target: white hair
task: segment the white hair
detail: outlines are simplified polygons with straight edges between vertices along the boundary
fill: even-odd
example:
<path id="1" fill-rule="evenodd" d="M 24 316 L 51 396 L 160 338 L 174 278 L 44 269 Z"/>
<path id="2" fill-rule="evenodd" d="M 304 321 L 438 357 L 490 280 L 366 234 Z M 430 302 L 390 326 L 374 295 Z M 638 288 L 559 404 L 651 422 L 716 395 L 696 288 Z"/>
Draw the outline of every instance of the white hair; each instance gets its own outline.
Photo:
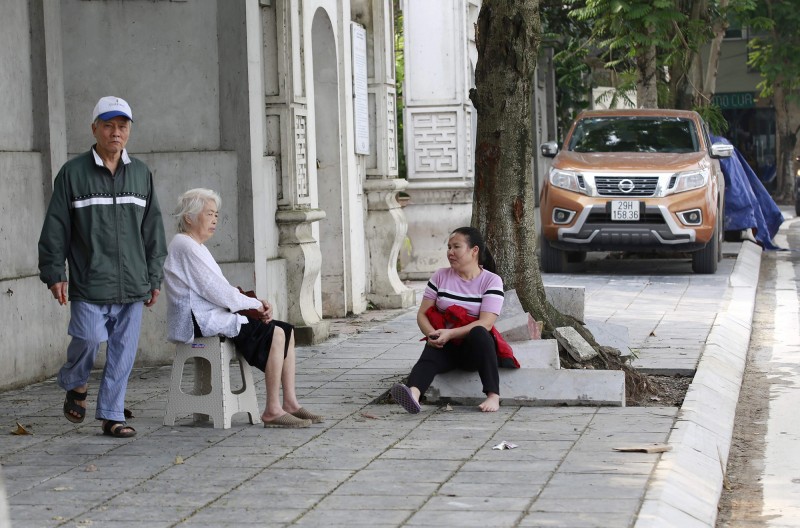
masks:
<path id="1" fill-rule="evenodd" d="M 214 202 L 216 209 L 219 210 L 221 205 L 221 199 L 218 193 L 210 189 L 199 188 L 189 190 L 182 194 L 178 201 L 177 207 L 172 215 L 178 219 L 178 232 L 185 233 L 188 231 L 187 218 L 192 221 L 196 221 L 199 215 L 203 210 L 207 202 L 211 201 Z"/>

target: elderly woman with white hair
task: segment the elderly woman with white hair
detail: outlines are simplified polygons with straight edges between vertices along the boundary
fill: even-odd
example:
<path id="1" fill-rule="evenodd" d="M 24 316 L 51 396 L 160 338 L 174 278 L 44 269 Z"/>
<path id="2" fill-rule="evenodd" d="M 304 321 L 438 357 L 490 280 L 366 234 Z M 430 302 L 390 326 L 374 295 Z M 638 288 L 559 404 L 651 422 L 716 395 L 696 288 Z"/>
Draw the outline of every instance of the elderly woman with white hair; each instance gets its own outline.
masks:
<path id="1" fill-rule="evenodd" d="M 170 243 L 164 268 L 167 303 L 168 337 L 173 342 L 190 343 L 195 337 L 222 335 L 230 338 L 247 362 L 265 373 L 266 387 L 266 408 L 261 417 L 265 427 L 306 427 L 324 419 L 303 408 L 297 400 L 295 388 L 295 344 L 292 324 L 272 319 L 272 306 L 266 301 L 247 296 L 228 282 L 205 244 L 215 233 L 221 200 L 213 190 L 199 188 L 187 191 L 180 197 L 174 214 L 178 219 L 178 232 Z M 247 310 L 258 317 L 254 318 L 236 313 Z M 281 384 L 283 389 L 283 403 L 279 399 Z"/>

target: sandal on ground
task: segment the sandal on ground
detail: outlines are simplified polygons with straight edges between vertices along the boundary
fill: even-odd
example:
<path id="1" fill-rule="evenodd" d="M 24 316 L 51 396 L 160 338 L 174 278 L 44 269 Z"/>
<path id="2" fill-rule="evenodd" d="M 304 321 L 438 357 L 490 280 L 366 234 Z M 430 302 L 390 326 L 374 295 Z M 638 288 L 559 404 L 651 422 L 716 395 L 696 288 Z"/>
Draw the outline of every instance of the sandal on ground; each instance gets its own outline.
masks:
<path id="1" fill-rule="evenodd" d="M 63 414 L 71 423 L 82 423 L 84 420 L 86 412 L 86 408 L 77 404 L 78 401 L 85 401 L 87 396 L 87 392 L 82 393 L 72 390 L 67 390 L 63 406 Z"/>
<path id="2" fill-rule="evenodd" d="M 310 420 L 314 424 L 319 423 L 324 421 L 324 416 L 314 414 L 302 407 L 294 412 L 289 413 L 294 417 L 305 420 Z"/>
<path id="3" fill-rule="evenodd" d="M 123 421 L 105 420 L 102 427 L 104 435 L 111 436 L 117 438 L 127 438 L 134 437 L 136 433 L 135 429 Z"/>
<path id="4" fill-rule="evenodd" d="M 390 389 L 390 393 L 395 402 L 404 408 L 409 414 L 418 414 L 421 410 L 421 406 L 414 398 L 410 389 L 403 384 L 397 383 Z"/>
<path id="5" fill-rule="evenodd" d="M 268 421 L 264 421 L 264 428 L 303 428 L 308 427 L 312 424 L 311 420 L 298 418 L 288 413 L 286 413 L 275 419 Z"/>

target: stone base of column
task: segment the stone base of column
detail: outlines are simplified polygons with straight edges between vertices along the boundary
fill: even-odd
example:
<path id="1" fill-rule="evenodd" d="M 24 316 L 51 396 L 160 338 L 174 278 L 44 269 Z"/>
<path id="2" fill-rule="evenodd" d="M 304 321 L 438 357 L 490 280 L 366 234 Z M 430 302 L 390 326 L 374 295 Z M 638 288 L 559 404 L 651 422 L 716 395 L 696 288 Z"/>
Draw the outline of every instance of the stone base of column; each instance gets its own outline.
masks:
<path id="1" fill-rule="evenodd" d="M 279 229 L 279 254 L 286 262 L 287 298 L 287 321 L 295 326 L 295 339 L 297 344 L 315 344 L 324 341 L 329 335 L 330 322 L 322 320 L 320 311 L 315 301 L 314 286 L 319 276 L 321 261 L 320 249 L 311 233 L 311 224 L 325 218 L 325 212 L 320 210 L 279 210 L 275 216 Z"/>
<path id="2" fill-rule="evenodd" d="M 436 269 L 449 266 L 446 255 L 448 235 L 456 228 L 469 225 L 471 220 L 472 206 L 472 182 L 410 183 L 406 191 L 410 196 L 410 202 L 404 209 L 408 224 L 408 242 L 400 249 L 400 278 L 404 280 L 428 280 Z"/>
<path id="3" fill-rule="evenodd" d="M 414 290 L 410 289 L 409 289 L 397 294 L 368 294 L 367 299 L 375 305 L 383 309 L 392 309 L 407 308 L 413 306 L 416 302 L 416 295 Z"/>
<path id="4" fill-rule="evenodd" d="M 323 342 L 327 340 L 330 334 L 330 322 L 326 320 L 323 320 L 307 326 L 296 326 L 294 330 L 295 336 L 295 341 L 297 345 L 315 345 Z"/>
<path id="5" fill-rule="evenodd" d="M 367 295 L 367 299 L 381 309 L 405 308 L 415 304 L 415 292 L 404 285 L 398 276 L 397 269 L 398 256 L 406 236 L 407 221 L 402 209 L 396 199 L 398 192 L 406 188 L 407 180 L 386 178 L 367 180 L 364 186 L 368 202 L 367 228 L 370 259 L 371 290 Z"/>

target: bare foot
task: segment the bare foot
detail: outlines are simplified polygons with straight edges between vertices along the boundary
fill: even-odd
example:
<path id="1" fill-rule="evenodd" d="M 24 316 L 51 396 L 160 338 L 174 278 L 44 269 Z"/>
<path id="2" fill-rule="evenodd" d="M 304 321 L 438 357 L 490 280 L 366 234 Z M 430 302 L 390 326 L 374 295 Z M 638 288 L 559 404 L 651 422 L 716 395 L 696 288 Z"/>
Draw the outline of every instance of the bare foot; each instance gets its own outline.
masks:
<path id="1" fill-rule="evenodd" d="M 478 407 L 483 412 L 495 412 L 499 409 L 500 403 L 500 399 L 498 394 L 493 393 L 489 393 L 485 401 L 481 403 Z"/>
<path id="2" fill-rule="evenodd" d="M 282 410 L 279 412 L 274 412 L 272 413 L 265 411 L 261 416 L 262 421 L 266 423 L 271 422 L 289 413 L 285 412 Z"/>

